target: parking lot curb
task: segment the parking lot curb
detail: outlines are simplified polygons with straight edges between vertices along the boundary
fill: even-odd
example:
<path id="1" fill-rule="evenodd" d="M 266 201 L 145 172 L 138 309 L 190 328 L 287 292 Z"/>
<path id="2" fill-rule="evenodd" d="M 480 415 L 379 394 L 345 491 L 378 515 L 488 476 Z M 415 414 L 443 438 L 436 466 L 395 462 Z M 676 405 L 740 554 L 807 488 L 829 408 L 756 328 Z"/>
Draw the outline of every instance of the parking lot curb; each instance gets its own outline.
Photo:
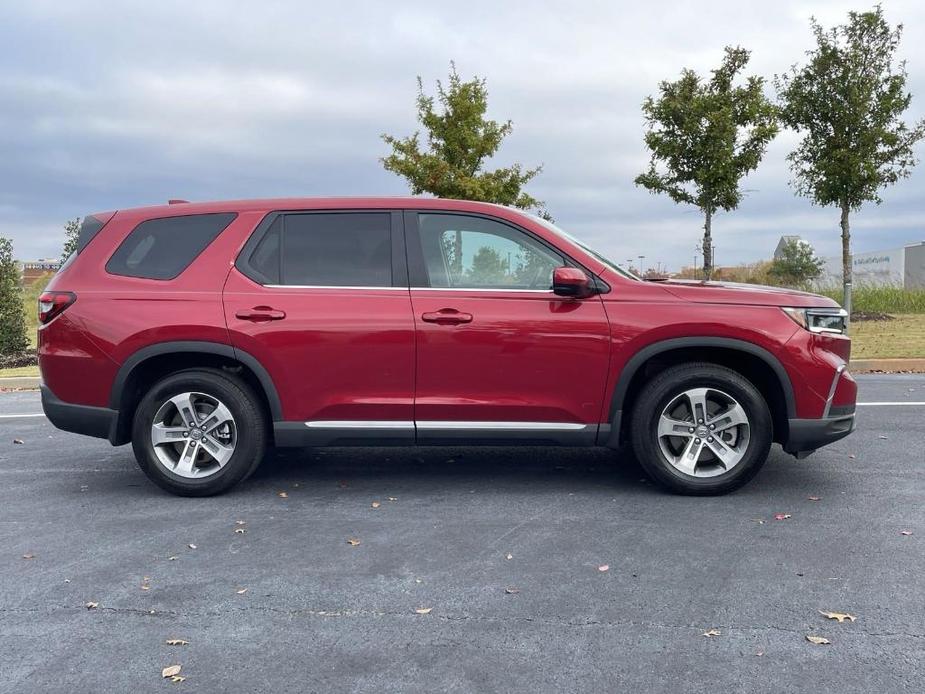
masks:
<path id="1" fill-rule="evenodd" d="M 40 385 L 41 381 L 40 377 L 34 377 L 24 376 L 22 377 L 0 377 L 0 390 L 11 390 L 38 389 Z"/>
<path id="2" fill-rule="evenodd" d="M 925 372 L 925 358 L 904 358 L 902 359 L 857 359 L 851 361 L 849 367 L 851 371 L 856 373 L 869 372 L 911 372 L 920 373 Z"/>

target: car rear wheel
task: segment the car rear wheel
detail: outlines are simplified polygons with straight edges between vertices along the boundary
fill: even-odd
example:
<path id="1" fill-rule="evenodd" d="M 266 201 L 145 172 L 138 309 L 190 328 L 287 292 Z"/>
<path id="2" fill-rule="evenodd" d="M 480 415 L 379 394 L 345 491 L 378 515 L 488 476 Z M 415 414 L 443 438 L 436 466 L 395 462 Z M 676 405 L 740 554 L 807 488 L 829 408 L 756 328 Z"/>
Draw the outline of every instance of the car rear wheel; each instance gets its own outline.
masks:
<path id="1" fill-rule="evenodd" d="M 206 496 L 221 493 L 249 476 L 261 462 L 266 448 L 266 417 L 257 397 L 246 384 L 221 371 L 209 369 L 196 369 L 176 373 L 156 383 L 144 397 L 135 412 L 132 443 L 138 465 L 154 483 L 170 492 L 185 496 Z"/>
<path id="2" fill-rule="evenodd" d="M 687 363 L 665 370 L 644 386 L 633 411 L 631 425 L 633 449 L 641 465 L 653 479 L 673 491 L 684 494 L 702 495 L 726 493 L 740 487 L 754 477 L 767 460 L 772 438 L 772 422 L 768 406 L 754 385 L 737 372 L 722 366 L 706 363 Z"/>

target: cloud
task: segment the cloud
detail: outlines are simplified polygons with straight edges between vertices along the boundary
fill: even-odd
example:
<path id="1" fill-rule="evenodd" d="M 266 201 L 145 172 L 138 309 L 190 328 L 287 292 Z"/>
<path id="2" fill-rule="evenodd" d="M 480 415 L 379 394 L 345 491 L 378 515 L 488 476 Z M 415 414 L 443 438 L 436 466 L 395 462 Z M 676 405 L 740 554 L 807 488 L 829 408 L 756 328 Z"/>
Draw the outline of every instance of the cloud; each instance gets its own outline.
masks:
<path id="1" fill-rule="evenodd" d="M 826 23 L 841 21 L 852 4 L 841 2 L 740 3 L 491 2 L 478 0 L 452 6 L 426 2 L 325 4 L 277 0 L 249 3 L 218 0 L 139 2 L 33 0 L 0 8 L 0 36 L 6 55 L 0 71 L 0 234 L 13 237 L 18 257 L 57 256 L 64 220 L 90 212 L 160 202 L 172 197 L 203 199 L 289 195 L 405 193 L 405 183 L 380 168 L 381 133 L 407 134 L 416 129 L 414 102 L 417 74 L 429 89 L 454 59 L 461 74 L 488 77 L 491 116 L 516 124 L 495 162 L 545 166 L 529 191 L 546 202 L 560 224 L 620 260 L 640 255 L 675 268 L 690 262 L 703 225 L 697 212 L 634 187 L 631 180 L 646 164 L 639 105 L 661 79 L 675 77 L 683 66 L 706 72 L 717 63 L 726 44 L 740 44 L 753 50 L 750 70 L 769 77 L 801 59 L 811 40 L 808 19 L 813 14 Z M 785 133 L 773 144 L 759 170 L 746 180 L 747 197 L 738 212 L 718 215 L 714 225 L 719 263 L 735 263 L 769 256 L 781 233 L 803 234 L 824 254 L 838 253 L 837 215 L 792 195 L 785 157 L 795 138 Z M 923 239 L 925 173 L 919 172 L 885 194 L 885 205 L 868 207 L 855 218 L 854 244 L 861 251 Z M 925 86 L 925 9 L 910 1 L 891 1 L 885 8 L 889 20 L 907 25 L 902 53 L 908 60 L 912 93 Z M 924 112 L 916 97 L 910 118 Z"/>

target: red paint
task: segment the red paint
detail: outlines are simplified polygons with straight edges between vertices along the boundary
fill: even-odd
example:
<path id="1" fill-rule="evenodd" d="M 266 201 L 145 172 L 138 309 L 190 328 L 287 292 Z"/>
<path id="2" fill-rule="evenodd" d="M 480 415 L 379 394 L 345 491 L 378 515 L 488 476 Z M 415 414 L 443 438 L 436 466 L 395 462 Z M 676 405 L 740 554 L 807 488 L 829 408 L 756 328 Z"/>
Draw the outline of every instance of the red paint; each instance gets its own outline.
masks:
<path id="1" fill-rule="evenodd" d="M 780 311 L 779 306 L 837 306 L 831 300 L 806 293 L 714 283 L 640 282 L 622 277 L 586 251 L 516 210 L 481 203 L 423 198 L 326 198 L 194 203 L 125 210 L 115 213 L 83 252 L 50 282 L 49 292 L 75 292 L 77 300 L 39 329 L 39 356 L 43 377 L 52 391 L 65 402 L 106 407 L 118 368 L 143 347 L 170 341 L 207 341 L 247 351 L 263 365 L 279 393 L 284 420 L 445 420 L 607 423 L 611 395 L 625 366 L 639 350 L 663 340 L 684 337 L 727 337 L 752 343 L 775 355 L 791 378 L 798 418 L 820 418 L 838 366 L 848 360 L 851 342 L 844 336 L 815 335 L 802 329 Z M 578 299 L 547 292 L 455 291 L 409 288 L 374 289 L 263 287 L 233 269 L 234 259 L 260 220 L 271 210 L 342 209 L 452 210 L 493 216 L 520 227 L 556 247 L 610 286 L 609 292 Z M 137 224 L 146 219 L 215 212 L 237 212 L 237 218 L 175 280 L 149 280 L 109 275 L 103 268 L 116 247 Z M 833 405 L 851 405 L 856 397 L 856 384 L 846 372 L 838 381 Z M 574 284 L 580 269 L 568 268 L 559 275 Z"/>

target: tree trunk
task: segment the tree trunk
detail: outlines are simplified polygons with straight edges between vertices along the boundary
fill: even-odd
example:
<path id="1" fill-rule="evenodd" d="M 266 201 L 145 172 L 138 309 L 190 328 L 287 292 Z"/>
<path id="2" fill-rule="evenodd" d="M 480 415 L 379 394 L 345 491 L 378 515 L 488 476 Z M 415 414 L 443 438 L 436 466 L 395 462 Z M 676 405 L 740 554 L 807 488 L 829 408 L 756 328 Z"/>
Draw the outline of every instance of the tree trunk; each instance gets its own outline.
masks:
<path id="1" fill-rule="evenodd" d="M 844 201 L 841 206 L 841 216 L 840 221 L 842 245 L 843 283 L 843 306 L 850 314 L 851 308 L 852 264 L 852 259 L 850 249 L 850 229 L 849 218 L 850 206 Z"/>
<path id="2" fill-rule="evenodd" d="M 704 234 L 702 247 L 703 255 L 704 280 L 709 280 L 713 272 L 713 253 L 711 231 L 712 210 L 708 209 L 705 212 Z"/>

